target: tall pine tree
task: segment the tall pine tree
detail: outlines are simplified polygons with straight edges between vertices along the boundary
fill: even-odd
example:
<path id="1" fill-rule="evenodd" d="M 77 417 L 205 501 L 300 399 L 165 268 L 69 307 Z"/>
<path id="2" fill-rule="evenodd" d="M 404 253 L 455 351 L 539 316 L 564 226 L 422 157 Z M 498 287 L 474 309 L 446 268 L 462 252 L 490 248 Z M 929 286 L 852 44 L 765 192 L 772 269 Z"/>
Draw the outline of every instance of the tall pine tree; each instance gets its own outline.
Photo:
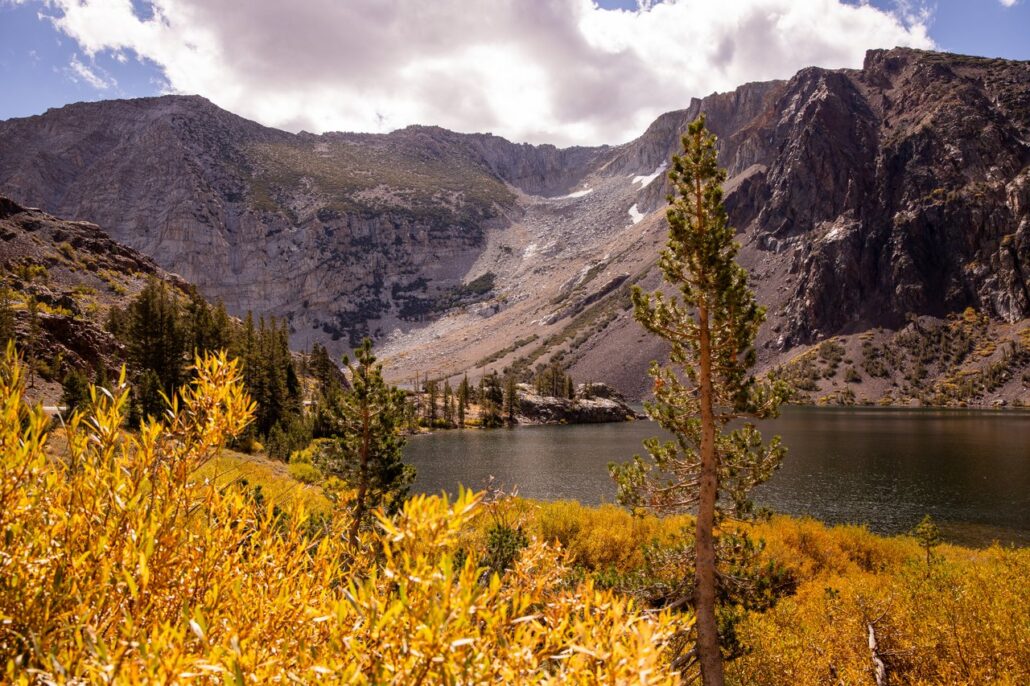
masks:
<path id="1" fill-rule="evenodd" d="M 5 281 L 0 287 L 0 349 L 6 349 L 7 342 L 14 339 L 16 334 L 14 311 L 11 302 L 10 290 Z"/>
<path id="2" fill-rule="evenodd" d="M 503 390 L 497 372 L 493 371 L 481 379 L 479 393 L 478 393 L 480 409 L 480 425 L 484 428 L 496 428 L 501 426 L 501 411 L 503 400 Z"/>
<path id="3" fill-rule="evenodd" d="M 404 408 L 405 394 L 395 387 L 387 385 L 382 376 L 382 365 L 377 363 L 370 340 L 366 339 L 355 352 L 355 364 L 344 358 L 350 377 L 350 387 L 338 390 L 319 405 L 319 413 L 325 416 L 319 422 L 330 427 L 334 443 L 333 449 L 326 451 L 319 466 L 324 473 L 341 478 L 354 490 L 349 538 L 352 543 L 356 542 L 361 527 L 367 525 L 374 509 L 382 507 L 389 511 L 395 510 L 403 501 L 414 478 L 414 468 L 402 462 Z"/>
<path id="4" fill-rule="evenodd" d="M 517 381 L 514 374 L 508 374 L 505 378 L 505 383 L 503 403 L 503 412 L 505 423 L 509 426 L 514 426 L 516 423 L 516 417 L 519 411 L 520 407 L 518 396 Z"/>
<path id="5" fill-rule="evenodd" d="M 466 373 L 459 385 L 457 393 L 458 403 L 457 410 L 458 424 L 459 428 L 464 428 L 466 421 L 466 414 L 470 400 L 470 389 L 467 374 Z"/>
<path id="6" fill-rule="evenodd" d="M 170 397 L 185 380 L 187 341 L 176 298 L 165 284 L 154 277 L 150 277 L 140 294 L 128 306 L 125 324 L 130 366 L 137 374 L 134 385 L 135 403 L 134 413 L 138 419 L 158 415 L 165 409 L 161 394 Z"/>
<path id="7" fill-rule="evenodd" d="M 675 435 L 676 440 L 663 443 L 656 438 L 644 442 L 652 461 L 636 457 L 632 463 L 610 467 L 618 484 L 620 502 L 664 514 L 696 510 L 694 550 L 693 602 L 696 615 L 696 650 L 704 686 L 722 686 L 724 679 L 717 619 L 717 524 L 724 514 L 745 518 L 754 512 L 748 495 L 753 486 L 766 480 L 780 464 L 785 451 L 776 437 L 767 446 L 751 422 L 730 431 L 727 425 L 733 419 L 774 417 L 785 389 L 758 383 L 750 372 L 756 358 L 753 343 L 764 315 L 747 284 L 747 273 L 735 260 L 739 247 L 728 224 L 720 190 L 726 173 L 717 166 L 715 137 L 707 132 L 703 117 L 692 123 L 683 139 L 684 154 L 673 157 L 669 175 L 674 191 L 667 212 L 670 231 L 667 246 L 661 253 L 659 265 L 673 296 L 633 289 L 634 316 L 647 329 L 670 344 L 669 363 L 664 367 L 652 362 L 650 373 L 654 381 L 654 401 L 646 405 L 649 416 Z"/>

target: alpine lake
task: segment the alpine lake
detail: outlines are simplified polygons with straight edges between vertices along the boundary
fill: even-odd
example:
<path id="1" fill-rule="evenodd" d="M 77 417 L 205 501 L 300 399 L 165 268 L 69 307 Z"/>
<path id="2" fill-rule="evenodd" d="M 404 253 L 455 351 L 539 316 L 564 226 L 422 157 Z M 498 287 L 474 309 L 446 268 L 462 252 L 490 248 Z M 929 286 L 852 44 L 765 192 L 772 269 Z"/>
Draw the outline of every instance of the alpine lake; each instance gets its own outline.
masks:
<path id="1" fill-rule="evenodd" d="M 756 503 L 777 513 L 812 517 L 830 524 L 859 523 L 880 534 L 907 533 L 927 513 L 935 519 L 948 541 L 968 545 L 1030 545 L 1030 412 L 1015 410 L 978 410 L 786 407 L 779 418 L 757 423 L 766 439 L 779 434 L 789 450 L 780 470 L 754 492 Z M 626 461 L 644 452 L 642 441 L 650 436 L 668 437 L 659 426 L 646 419 L 626 423 L 527 427 L 491 430 L 450 430 L 412 437 L 405 448 L 405 460 L 418 468 L 413 492 L 455 493 L 459 484 L 479 490 L 489 483 L 527 498 L 546 500 L 571 499 L 590 505 L 615 502 L 616 488 L 607 471 L 608 463 Z"/>

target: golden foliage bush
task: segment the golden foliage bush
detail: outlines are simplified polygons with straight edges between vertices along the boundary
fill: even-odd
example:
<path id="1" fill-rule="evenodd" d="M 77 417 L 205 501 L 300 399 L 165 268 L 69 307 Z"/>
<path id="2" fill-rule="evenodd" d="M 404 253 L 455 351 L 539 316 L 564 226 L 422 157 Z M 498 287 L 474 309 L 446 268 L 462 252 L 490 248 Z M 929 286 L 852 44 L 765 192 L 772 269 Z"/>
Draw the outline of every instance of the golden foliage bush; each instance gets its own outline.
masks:
<path id="1" fill-rule="evenodd" d="M 783 565 L 801 580 L 809 580 L 826 575 L 843 575 L 861 572 L 875 572 L 895 567 L 919 552 L 917 547 L 911 539 L 879 537 L 860 526 L 843 525 L 830 528 L 813 519 L 776 516 L 767 521 L 756 523 L 749 528 L 752 536 L 765 542 L 765 555 Z"/>
<path id="2" fill-rule="evenodd" d="M 868 632 L 871 623 L 891 683 L 900 686 L 1030 684 L 1030 549 L 992 548 L 977 550 L 948 545 L 939 546 L 928 568 L 924 552 L 914 538 L 877 536 L 861 526 L 827 526 L 815 520 L 776 516 L 767 521 L 743 525 L 751 537 L 765 543 L 759 559 L 780 564 L 797 582 L 796 592 L 779 599 L 770 609 L 745 612 L 735 630 L 743 654 L 727 665 L 731 684 L 771 686 L 875 684 Z M 656 540 L 663 544 L 681 542 L 684 521 L 639 517 L 611 507 L 590 508 L 573 502 L 523 503 L 527 529 L 567 547 L 571 559 L 589 570 L 602 571 L 611 565 L 624 574 L 643 569 L 644 548 Z M 649 569 L 650 574 L 676 576 L 674 569 Z"/>
<path id="3" fill-rule="evenodd" d="M 816 522 L 779 517 L 755 528 L 768 543 L 766 552 L 795 571 L 802 581 L 795 596 L 784 599 L 765 613 L 750 613 L 736 631 L 746 653 L 729 668 L 735 684 L 875 684 L 869 638 L 870 624 L 875 632 L 878 656 L 884 661 L 891 684 L 914 686 L 980 684 L 1016 685 L 1030 682 L 1030 550 L 996 547 L 980 551 L 941 545 L 930 566 L 914 538 L 880 538 L 859 527 L 826 527 Z"/>
<path id="4" fill-rule="evenodd" d="M 298 505 L 282 516 L 269 504 L 261 508 L 247 492 L 196 477 L 199 468 L 248 422 L 254 407 L 240 389 L 238 365 L 219 356 L 196 361 L 196 379 L 161 422 L 146 422 L 136 435 L 122 430 L 127 394 L 123 385 L 112 394 L 94 393 L 93 417 L 73 416 L 67 426 L 67 455 L 58 459 L 46 453 L 48 418 L 23 403 L 24 369 L 9 347 L 0 372 L 0 661 L 6 683 L 259 683 L 328 681 L 354 683 L 677 683 L 664 661 L 662 646 L 674 630 L 669 614 L 640 612 L 630 600 L 585 584 L 571 586 L 557 550 L 533 540 L 506 575 L 485 577 L 472 555 L 457 556 L 459 539 L 475 514 L 480 496 L 464 491 L 455 501 L 421 496 L 410 499 L 395 520 L 384 519 L 352 549 L 344 541 L 345 522 L 335 518 L 327 524 L 328 535 L 315 539 L 305 532 L 305 514 Z"/>
<path id="5" fill-rule="evenodd" d="M 652 516 L 635 516 L 624 509 L 608 504 L 597 507 L 588 507 L 574 501 L 558 501 L 549 503 L 540 503 L 531 521 L 537 534 L 545 541 L 561 543 L 576 563 L 590 570 L 602 570 L 610 568 L 626 571 L 638 570 L 644 563 L 644 547 L 652 543 L 668 544 L 683 536 L 692 519 L 686 516 L 659 518 Z"/>
<path id="6" fill-rule="evenodd" d="M 802 586 L 796 596 L 782 600 L 769 612 L 750 615 L 737 632 L 748 652 L 730 668 L 737 683 L 778 685 L 820 683 L 874 684 L 868 629 L 873 625 L 880 655 L 886 666 L 891 683 L 914 686 L 980 684 L 1014 685 L 1030 683 L 1030 551 L 994 548 L 983 551 L 954 552 L 930 566 L 930 573 L 914 559 L 899 570 L 887 574 L 853 573 L 845 577 L 831 576 Z"/>

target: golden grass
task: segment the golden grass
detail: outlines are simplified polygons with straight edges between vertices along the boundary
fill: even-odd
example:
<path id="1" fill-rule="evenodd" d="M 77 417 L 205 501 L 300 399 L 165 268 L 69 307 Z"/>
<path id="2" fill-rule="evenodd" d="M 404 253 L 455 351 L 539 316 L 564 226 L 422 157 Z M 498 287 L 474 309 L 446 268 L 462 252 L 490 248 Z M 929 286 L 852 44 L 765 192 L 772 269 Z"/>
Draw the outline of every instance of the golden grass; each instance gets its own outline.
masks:
<path id="1" fill-rule="evenodd" d="M 260 487 L 264 496 L 285 510 L 300 505 L 309 513 L 327 513 L 332 505 L 318 486 L 305 484 L 293 478 L 289 472 L 289 465 L 260 454 L 249 455 L 224 448 L 218 455 L 198 469 L 196 473 L 198 477 L 212 480 L 215 485 L 222 487 L 234 482 L 239 483 L 246 481 L 250 488 Z"/>

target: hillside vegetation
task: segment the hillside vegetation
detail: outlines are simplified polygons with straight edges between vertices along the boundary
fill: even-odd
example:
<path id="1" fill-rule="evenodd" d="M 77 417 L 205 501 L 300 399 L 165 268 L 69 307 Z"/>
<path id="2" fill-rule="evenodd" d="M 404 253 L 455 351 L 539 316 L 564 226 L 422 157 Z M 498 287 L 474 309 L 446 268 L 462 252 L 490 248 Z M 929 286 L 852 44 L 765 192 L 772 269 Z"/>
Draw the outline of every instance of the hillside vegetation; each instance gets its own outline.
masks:
<path id="1" fill-rule="evenodd" d="M 835 337 L 808 348 L 783 364 L 770 369 L 769 376 L 787 381 L 795 391 L 794 400 L 801 403 L 852 405 L 857 404 L 946 406 L 1023 406 L 1030 402 L 1030 325 L 1025 321 L 1008 324 L 993 321 L 969 307 L 963 314 L 941 319 L 926 317 L 912 319 L 907 326 L 897 331 L 878 329 L 854 335 Z"/>
<path id="2" fill-rule="evenodd" d="M 453 504 L 441 498 L 412 497 L 394 520 L 383 518 L 352 547 L 345 543 L 342 518 L 332 518 L 316 538 L 302 509 L 261 506 L 246 489 L 222 487 L 194 475 L 229 436 L 242 430 L 254 408 L 242 391 L 237 366 L 223 357 L 199 360 L 197 378 L 163 423 L 145 422 L 137 436 L 123 432 L 127 392 L 94 395 L 94 418 L 73 417 L 67 425 L 68 449 L 65 459 L 51 459 L 46 450 L 48 421 L 41 409 L 23 405 L 23 369 L 9 346 L 0 377 L 0 601 L 0 660 L 9 683 L 260 683 L 330 679 L 350 683 L 610 683 L 634 681 L 675 684 L 675 676 L 663 670 L 662 645 L 674 629 L 670 613 L 642 614 L 631 599 L 587 582 L 572 583 L 555 550 L 536 541 L 503 576 L 485 574 L 475 554 L 458 555 L 460 536 L 474 515 L 480 497 L 466 491 Z"/>
<path id="3" fill-rule="evenodd" d="M 127 392 L 95 393 L 90 419 L 76 414 L 60 432 L 68 447 L 52 455 L 46 416 L 22 402 L 26 371 L 9 347 L 0 376 L 0 660 L 8 683 L 257 683 L 331 680 L 358 683 L 683 683 L 693 675 L 671 670 L 673 652 L 689 649 L 690 612 L 664 606 L 663 586 L 682 578 L 682 551 L 689 542 L 689 517 L 641 517 L 611 506 L 591 508 L 568 502 L 540 503 L 463 492 L 456 500 L 414 496 L 392 520 L 384 517 L 353 548 L 345 544 L 346 512 L 269 465 L 218 449 L 228 436 L 241 430 L 253 411 L 235 364 L 217 357 L 199 360 L 196 379 L 163 422 L 145 422 L 138 434 L 124 432 Z M 723 619 L 734 635 L 727 677 L 736 684 L 874 684 L 870 629 L 892 684 L 1025 684 L 1030 678 L 1029 551 L 991 547 L 983 551 L 878 537 L 858 527 L 828 528 L 815 522 L 778 517 L 752 526 L 752 536 L 765 542 L 757 563 L 765 602 L 756 609 L 729 606 Z M 314 528 L 306 507 L 326 507 Z M 245 483 L 231 474 L 253 461 Z"/>

